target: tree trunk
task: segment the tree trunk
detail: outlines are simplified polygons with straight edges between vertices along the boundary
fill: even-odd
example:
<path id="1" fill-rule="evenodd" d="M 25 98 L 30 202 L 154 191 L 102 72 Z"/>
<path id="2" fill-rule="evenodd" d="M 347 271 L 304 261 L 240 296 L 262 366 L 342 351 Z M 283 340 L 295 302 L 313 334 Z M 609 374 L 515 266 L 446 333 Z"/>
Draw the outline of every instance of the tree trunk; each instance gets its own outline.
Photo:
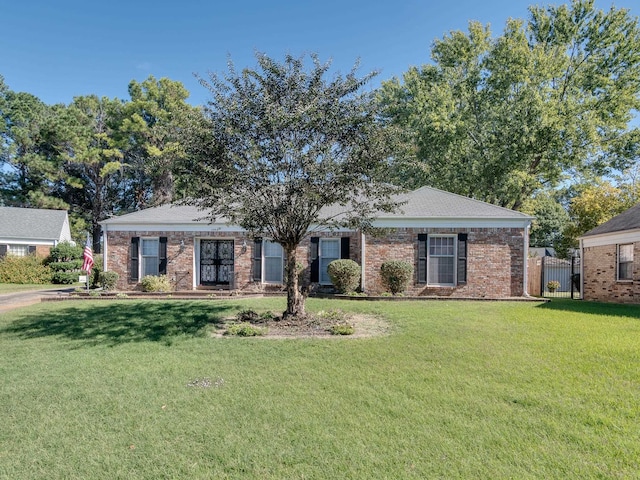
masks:
<path id="1" fill-rule="evenodd" d="M 298 282 L 298 274 L 296 264 L 296 248 L 295 247 L 285 247 L 286 259 L 287 306 L 286 310 L 283 314 L 283 318 L 290 319 L 302 318 L 305 314 L 305 296 L 300 292 Z"/>

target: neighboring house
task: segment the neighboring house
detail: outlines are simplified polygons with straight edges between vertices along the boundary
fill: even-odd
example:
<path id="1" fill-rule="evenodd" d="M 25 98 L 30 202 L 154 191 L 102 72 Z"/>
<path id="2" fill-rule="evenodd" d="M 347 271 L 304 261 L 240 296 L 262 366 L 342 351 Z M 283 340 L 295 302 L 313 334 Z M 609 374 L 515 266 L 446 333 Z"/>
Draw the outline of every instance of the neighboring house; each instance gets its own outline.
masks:
<path id="1" fill-rule="evenodd" d="M 361 289 L 366 293 L 377 294 L 384 292 L 380 276 L 380 265 L 387 260 L 404 260 L 414 265 L 414 278 L 406 293 L 410 295 L 428 295 L 467 298 L 506 298 L 526 295 L 526 263 L 528 248 L 528 230 L 532 218 L 517 212 L 432 188 L 424 187 L 399 197 L 406 202 L 396 214 L 382 214 L 373 222 L 376 232 L 370 233 L 348 230 L 329 231 L 314 230 L 298 248 L 297 257 L 305 269 L 304 279 L 314 287 L 331 286 L 326 267 L 334 259 L 349 258 L 359 263 L 362 269 Z M 253 239 L 240 228 L 220 221 L 212 224 L 202 218 L 207 214 L 192 207 L 167 205 L 112 218 L 103 222 L 105 268 L 119 274 L 118 288 L 122 290 L 137 289 L 142 276 L 165 274 L 175 283 L 178 290 L 205 288 L 225 288 L 246 291 L 262 291 L 274 284 L 278 289 L 284 282 L 284 260 L 281 246 L 266 239 Z"/>
<path id="2" fill-rule="evenodd" d="M 22 256 L 32 253 L 43 256 L 48 256 L 51 248 L 63 241 L 71 241 L 71 236 L 67 211 L 61 210 L 38 209 L 7 207 L 0 207 L 0 257 L 8 254 Z"/>
<path id="3" fill-rule="evenodd" d="M 624 303 L 640 303 L 640 203 L 584 234 L 580 239 L 580 244 L 582 263 L 581 281 L 582 299 L 591 300 Z"/>

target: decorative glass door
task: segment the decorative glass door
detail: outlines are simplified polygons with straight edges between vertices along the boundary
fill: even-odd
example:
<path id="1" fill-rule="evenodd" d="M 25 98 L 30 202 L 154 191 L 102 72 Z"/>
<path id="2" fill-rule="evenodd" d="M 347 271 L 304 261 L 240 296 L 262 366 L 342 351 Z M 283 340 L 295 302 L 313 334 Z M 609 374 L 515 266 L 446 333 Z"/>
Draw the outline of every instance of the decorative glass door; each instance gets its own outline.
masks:
<path id="1" fill-rule="evenodd" d="M 234 244 L 233 240 L 201 240 L 200 245 L 200 285 L 230 285 L 232 281 L 234 269 Z"/>

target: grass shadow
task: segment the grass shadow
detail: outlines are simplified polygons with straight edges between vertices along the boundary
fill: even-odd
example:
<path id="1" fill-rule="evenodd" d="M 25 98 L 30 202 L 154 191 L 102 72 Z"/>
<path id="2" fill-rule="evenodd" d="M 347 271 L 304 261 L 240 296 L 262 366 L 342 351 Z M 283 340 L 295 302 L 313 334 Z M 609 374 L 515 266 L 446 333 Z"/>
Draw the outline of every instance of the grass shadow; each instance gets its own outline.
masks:
<path id="1" fill-rule="evenodd" d="M 88 346 L 101 345 L 113 346 L 133 342 L 160 342 L 170 344 L 179 337 L 196 337 L 204 335 L 207 327 L 222 322 L 222 317 L 235 309 L 236 305 L 226 304 L 224 305 L 209 303 L 147 301 L 149 302 L 126 302 L 92 303 L 25 314 L 0 330 L 0 334 L 4 333 L 16 335 L 21 338 L 26 339 L 45 337 L 58 337 L 76 341 Z"/>
<path id="2" fill-rule="evenodd" d="M 552 301 L 541 304 L 537 308 L 552 310 L 573 312 L 585 314 L 627 317 L 636 319 L 640 319 L 640 305 L 623 304 L 596 302 L 566 299 L 553 299 Z"/>

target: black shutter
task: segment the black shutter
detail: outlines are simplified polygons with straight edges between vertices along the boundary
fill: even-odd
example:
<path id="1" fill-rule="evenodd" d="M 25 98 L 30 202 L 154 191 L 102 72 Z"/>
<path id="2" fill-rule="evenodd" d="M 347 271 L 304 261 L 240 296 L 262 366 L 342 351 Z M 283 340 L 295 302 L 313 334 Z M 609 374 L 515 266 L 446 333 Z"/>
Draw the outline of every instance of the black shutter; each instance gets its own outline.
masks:
<path id="1" fill-rule="evenodd" d="M 428 238 L 427 234 L 418 234 L 418 283 L 427 283 L 427 242 Z"/>
<path id="2" fill-rule="evenodd" d="M 311 237 L 310 242 L 310 282 L 319 282 L 319 237 Z"/>
<path id="3" fill-rule="evenodd" d="M 160 237 L 159 242 L 159 249 L 158 253 L 159 259 L 159 275 L 167 275 L 167 237 Z"/>
<path id="4" fill-rule="evenodd" d="M 457 271 L 457 285 L 463 285 L 467 283 L 467 233 L 463 234 L 458 234 Z"/>
<path id="5" fill-rule="evenodd" d="M 5 245 L 0 245 L 0 258 L 5 257 L 7 253 L 8 245 L 4 244 Z"/>
<path id="6" fill-rule="evenodd" d="M 35 254 L 36 250 L 36 246 L 29 246 L 28 249 L 28 253 L 31 254 Z"/>
<path id="7" fill-rule="evenodd" d="M 137 282 L 139 279 L 139 237 L 131 237 L 130 254 L 130 268 L 129 272 L 130 276 L 130 280 Z"/>
<path id="8" fill-rule="evenodd" d="M 253 282 L 262 282 L 262 239 L 257 237 L 254 241 L 253 254 Z"/>
<path id="9" fill-rule="evenodd" d="M 349 259 L 350 257 L 350 237 L 346 236 L 341 238 L 341 259 Z"/>

